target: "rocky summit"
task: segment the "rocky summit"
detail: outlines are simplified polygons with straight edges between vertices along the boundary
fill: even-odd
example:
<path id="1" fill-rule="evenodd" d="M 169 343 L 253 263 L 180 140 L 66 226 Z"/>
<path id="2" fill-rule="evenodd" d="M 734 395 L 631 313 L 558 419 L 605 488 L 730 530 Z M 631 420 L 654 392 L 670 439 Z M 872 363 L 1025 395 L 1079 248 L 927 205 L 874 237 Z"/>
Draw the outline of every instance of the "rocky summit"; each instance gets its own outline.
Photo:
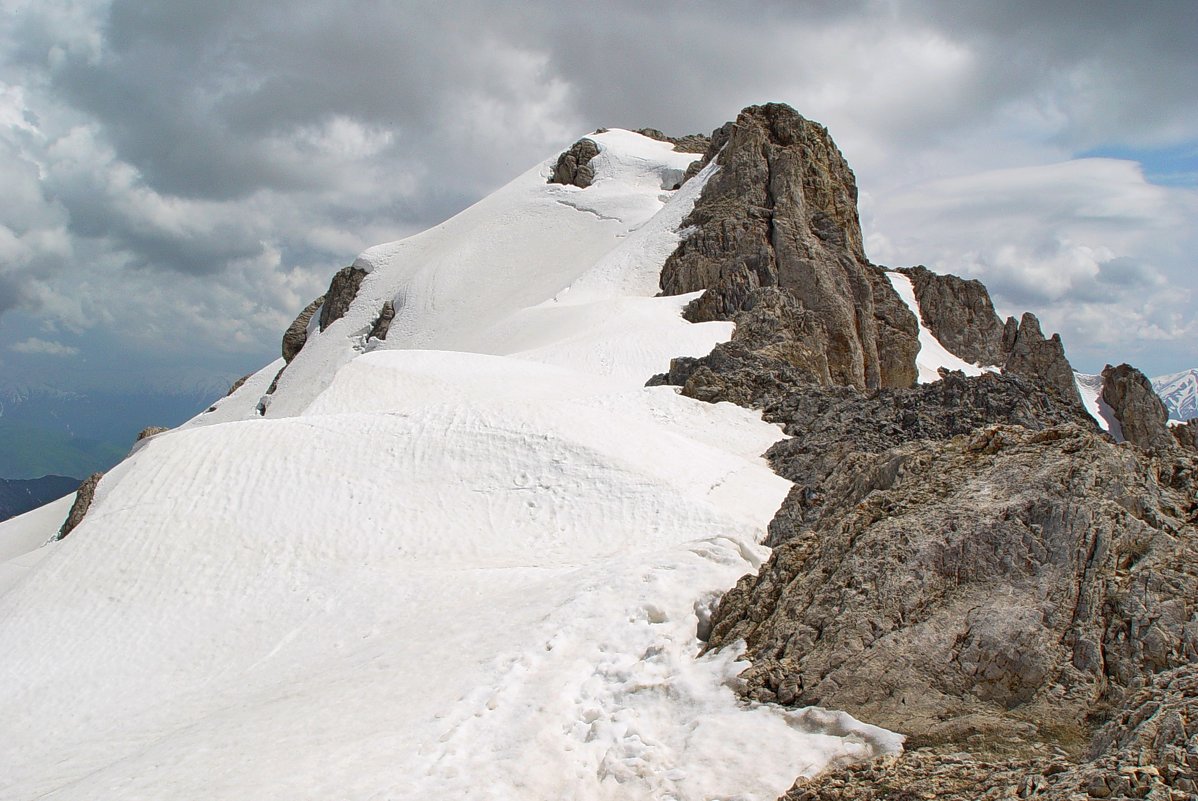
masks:
<path id="1" fill-rule="evenodd" d="M 1033 311 L 1001 319 L 984 284 L 922 267 L 875 265 L 864 252 L 855 176 L 826 128 L 780 103 L 752 106 L 708 135 L 598 129 L 433 230 L 364 251 L 283 332 L 279 359 L 235 383 L 227 396 L 177 430 L 146 429 L 123 464 L 85 481 L 76 498 L 0 531 L 0 715 L 7 728 L 0 769 L 15 797 L 93 799 L 123 788 L 139 797 L 415 799 L 476 797 L 534 799 L 783 799 L 787 801 L 1198 798 L 1198 423 L 1167 420 L 1193 382 L 1173 375 L 1168 409 L 1143 373 L 1126 363 L 1080 377 Z"/>
<path id="2" fill-rule="evenodd" d="M 1126 364 L 1103 371 L 1101 397 L 1118 422 L 1112 438 L 1086 413 L 1060 336 L 1045 337 L 1034 313 L 1002 323 L 983 284 L 917 267 L 904 269 L 917 298 L 919 322 L 954 356 L 994 370 L 975 377 L 943 371 L 939 382 L 914 386 L 915 321 L 862 251 L 852 174 L 824 129 L 782 105 L 747 108 L 734 123 L 716 131 L 707 157 L 720 165 L 686 222 L 694 228 L 662 269 L 663 291 L 708 290 L 688 310 L 691 319 L 734 319 L 734 337 L 702 358 L 679 358 L 652 382 L 675 384 L 689 397 L 756 407 L 788 435 L 767 453 L 775 469 L 795 484 L 770 526 L 771 558 L 723 596 L 709 626 L 708 649 L 747 643 L 742 693 L 755 702 L 840 709 L 908 736 L 905 754 L 799 781 L 785 799 L 1198 798 L 1198 704 L 1194 682 L 1198 635 L 1198 461 L 1188 429 L 1166 430 L 1167 411 L 1142 373 Z"/>

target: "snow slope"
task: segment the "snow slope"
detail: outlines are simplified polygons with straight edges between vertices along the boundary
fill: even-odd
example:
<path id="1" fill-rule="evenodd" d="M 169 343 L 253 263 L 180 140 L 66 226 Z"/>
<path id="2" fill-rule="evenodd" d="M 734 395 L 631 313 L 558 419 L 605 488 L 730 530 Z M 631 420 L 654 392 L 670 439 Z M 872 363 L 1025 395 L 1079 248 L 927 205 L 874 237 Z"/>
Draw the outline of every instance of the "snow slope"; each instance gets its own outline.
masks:
<path id="1" fill-rule="evenodd" d="M 1074 371 L 1075 384 L 1086 410 L 1097 423 L 1101 429 L 1110 433 L 1117 442 L 1124 442 L 1121 424 L 1113 409 L 1102 399 L 1103 378 L 1101 374 L 1093 375 L 1081 373 Z"/>
<path id="2" fill-rule="evenodd" d="M 356 263 L 371 271 L 348 314 L 311 340 L 284 373 L 264 418 L 254 408 L 280 365 L 267 366 L 211 412 L 147 441 L 100 482 L 91 512 L 67 540 L 31 552 L 36 539 L 0 524 L 0 543 L 15 543 L 3 558 L 38 561 L 0 591 L 0 799 L 561 799 L 774 799 L 801 773 L 899 748 L 900 738 L 839 713 L 742 705 L 732 690 L 741 665 L 730 652 L 699 656 L 701 630 L 716 596 L 765 557 L 756 542 L 789 487 L 758 456 L 781 434 L 744 408 L 700 403 L 643 382 L 676 355 L 701 355 L 732 332 L 728 323 L 688 324 L 679 315 L 688 298 L 656 298 L 658 272 L 707 174 L 674 192 L 664 190 L 693 157 L 633 133 L 601 134 L 596 184 L 587 190 L 545 185 L 549 160 L 462 214 L 414 238 L 368 250 Z M 378 308 L 390 298 L 399 310 L 386 343 L 364 341 Z"/>
<path id="3" fill-rule="evenodd" d="M 919 324 L 918 338 L 920 346 L 916 359 L 919 383 L 932 383 L 940 380 L 939 369 L 958 370 L 970 376 L 976 376 L 987 370 L 992 370 L 996 368 L 985 368 L 965 361 L 948 350 L 923 323 L 917 298 L 910 278 L 902 273 L 887 271 L 886 275 L 899 296 L 915 316 Z"/>
<path id="4" fill-rule="evenodd" d="M 1198 417 L 1198 367 L 1190 370 L 1151 379 L 1153 387 L 1168 409 L 1172 420 L 1184 421 Z"/>

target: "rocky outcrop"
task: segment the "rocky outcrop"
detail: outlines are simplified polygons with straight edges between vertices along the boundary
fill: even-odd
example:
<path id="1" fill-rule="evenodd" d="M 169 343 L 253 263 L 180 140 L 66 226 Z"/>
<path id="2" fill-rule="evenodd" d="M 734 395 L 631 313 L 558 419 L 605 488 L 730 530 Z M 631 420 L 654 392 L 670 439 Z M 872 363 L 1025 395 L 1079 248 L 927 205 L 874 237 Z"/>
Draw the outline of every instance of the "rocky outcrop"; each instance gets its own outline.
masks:
<path id="1" fill-rule="evenodd" d="M 372 339 L 385 340 L 389 331 L 390 326 L 395 316 L 396 312 L 393 301 L 389 300 L 384 302 L 378 316 L 374 322 L 368 335 L 367 339 Z"/>
<path id="2" fill-rule="evenodd" d="M 702 358 L 684 357 L 672 360 L 669 372 L 650 379 L 649 385 L 671 384 L 682 387 L 682 394 L 708 402 L 728 401 L 751 408 L 765 408 L 799 387 L 812 384 L 827 386 L 832 383 L 825 350 L 826 335 L 822 323 L 813 312 L 802 309 L 790 295 L 776 287 L 754 289 L 743 301 L 744 309 L 734 316 L 736 327 L 730 341 L 717 345 L 710 354 Z"/>
<path id="3" fill-rule="evenodd" d="M 1174 439 L 1179 446 L 1186 449 L 1198 451 L 1198 419 L 1194 419 L 1183 424 L 1170 426 L 1169 430 Z"/>
<path id="4" fill-rule="evenodd" d="M 1093 716 L 1114 707 L 1155 675 L 1198 660 L 1198 459 L 1172 450 L 1164 458 L 1117 446 L 1098 433 L 1071 424 L 1034 431 L 1018 426 L 990 426 L 945 442 L 921 440 L 879 453 L 847 453 L 818 487 L 822 509 L 816 520 L 782 542 L 756 576 L 747 576 L 722 599 L 712 621 L 710 648 L 745 639 L 753 666 L 742 675 L 751 698 L 788 704 L 828 706 L 909 735 L 926 745 L 998 738 L 1068 747 L 1087 741 Z"/>
<path id="5" fill-rule="evenodd" d="M 1009 317 L 1004 327 L 1003 340 L 1003 351 L 1007 354 L 1004 364 L 1005 371 L 1039 381 L 1047 388 L 1073 403 L 1081 404 L 1072 368 L 1066 357 L 1059 334 L 1054 333 L 1051 338 L 1045 340 L 1038 318 L 1030 312 L 1025 312 L 1018 323 Z"/>
<path id="6" fill-rule="evenodd" d="M 254 373 L 248 373 L 235 380 L 230 386 L 230 387 L 226 393 L 225 397 L 229 397 L 239 389 Z M 209 409 L 208 411 L 214 410 L 215 406 Z"/>
<path id="7" fill-rule="evenodd" d="M 104 474 L 96 471 L 83 481 L 77 490 L 75 499 L 66 519 L 54 539 L 61 540 L 70 534 L 83 520 L 93 501 L 96 487 Z"/>
<path id="8" fill-rule="evenodd" d="M 282 356 L 286 363 L 290 363 L 299 352 L 307 341 L 309 324 L 312 318 L 322 306 L 326 297 L 322 295 L 306 306 L 299 314 L 284 333 L 282 340 Z"/>
<path id="9" fill-rule="evenodd" d="M 1163 448 L 1172 446 L 1176 443 L 1168 428 L 1168 411 L 1155 392 L 1150 381 L 1142 372 L 1127 363 L 1116 366 L 1106 365 L 1102 373 L 1103 380 L 1101 398 L 1111 409 L 1118 420 L 1125 440 L 1143 448 Z"/>
<path id="10" fill-rule="evenodd" d="M 966 280 L 954 275 L 939 275 L 921 265 L 897 270 L 911 279 L 923 323 L 949 351 L 968 362 L 980 365 L 1002 365 L 1007 358 L 1003 348 L 1003 321 L 996 313 L 987 289 L 978 280 Z"/>
<path id="11" fill-rule="evenodd" d="M 829 502 L 834 512 L 838 508 L 835 494 L 829 494 L 825 483 L 840 464 L 860 454 L 879 454 L 908 443 L 949 439 L 995 423 L 1020 426 L 1033 431 L 1067 423 L 1097 433 L 1097 427 L 1082 409 L 1062 401 L 1015 376 L 986 373 L 977 377 L 947 372 L 940 381 L 904 390 L 882 390 L 864 395 L 844 387 L 831 391 L 811 387 L 791 392 L 765 410 L 766 419 L 782 424 L 788 437 L 772 446 L 765 454 L 776 472 L 796 484 L 770 525 L 767 545 L 775 546 L 799 535 L 803 527 L 815 524 Z"/>
<path id="12" fill-rule="evenodd" d="M 158 426 L 149 426 L 140 431 L 136 438 L 135 443 L 140 442 L 156 435 L 170 430 L 170 428 Z"/>
<path id="13" fill-rule="evenodd" d="M 672 137 L 665 134 L 660 130 L 652 128 L 641 128 L 634 131 L 646 137 L 672 144 L 675 151 L 681 152 L 702 154 L 706 153 L 711 144 L 711 137 L 701 134 L 692 134 L 681 137 Z"/>
<path id="14" fill-rule="evenodd" d="M 322 333 L 334 322 L 342 318 L 348 310 L 355 298 L 361 285 L 367 274 L 365 270 L 352 266 L 340 269 L 331 280 L 330 286 L 319 309 L 319 329 Z"/>
<path id="15" fill-rule="evenodd" d="M 590 186 L 595 176 L 594 171 L 589 162 L 600 153 L 598 146 L 592 139 L 584 138 L 579 140 L 560 155 L 548 181 L 552 184 L 572 185 L 581 188 L 586 188 Z"/>
<path id="16" fill-rule="evenodd" d="M 1151 684 L 1129 698 L 1125 710 L 1097 731 L 1086 754 L 1076 758 L 1061 749 L 1019 740 L 990 744 L 989 753 L 968 753 L 955 746 L 913 747 L 902 754 L 844 768 L 817 777 L 799 780 L 782 801 L 882 801 L 886 799 L 936 798 L 940 801 L 1014 801 L 1018 799 L 1041 799 L 1045 801 L 1073 801 L 1077 799 L 1159 799 L 1163 801 L 1192 801 L 1198 797 L 1198 750 L 1192 745 L 1198 734 L 1198 665 L 1191 664 L 1154 676 Z"/>
<path id="17" fill-rule="evenodd" d="M 856 207 L 857 193 L 854 176 L 824 127 L 807 120 L 783 104 L 747 107 L 732 125 L 716 130 L 704 161 L 715 159 L 721 164 L 683 225 L 691 231 L 663 266 L 660 284 L 665 295 L 709 290 L 686 310 L 688 320 L 732 319 L 747 308 L 756 289 L 776 286 L 793 297 L 801 310 L 813 312 L 826 334 L 821 343 L 832 383 L 865 388 L 911 386 L 915 378 L 918 324 L 880 270 L 865 259 Z"/>

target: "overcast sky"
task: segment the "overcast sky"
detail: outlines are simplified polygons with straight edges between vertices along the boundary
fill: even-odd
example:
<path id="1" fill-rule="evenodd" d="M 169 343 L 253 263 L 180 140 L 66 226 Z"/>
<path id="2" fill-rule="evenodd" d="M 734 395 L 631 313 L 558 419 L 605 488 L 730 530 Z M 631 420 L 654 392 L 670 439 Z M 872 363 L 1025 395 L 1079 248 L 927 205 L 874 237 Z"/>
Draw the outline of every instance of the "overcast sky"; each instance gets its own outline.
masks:
<path id="1" fill-rule="evenodd" d="M 275 358 L 283 328 L 359 250 L 436 224 L 597 126 L 656 127 L 672 133 L 709 132 L 750 103 L 781 100 L 828 126 L 858 176 L 868 253 L 874 261 L 895 266 L 918 263 L 986 281 L 1002 314 L 1032 310 L 1063 336 L 1076 367 L 1095 372 L 1106 362 L 1132 361 L 1151 375 L 1198 366 L 1195 263 L 1198 242 L 1198 4 L 1069 2 L 667 2 L 539 3 L 205 0 L 0 0 L 0 372 L 6 381 L 49 382 L 68 389 L 172 383 L 237 375 Z"/>

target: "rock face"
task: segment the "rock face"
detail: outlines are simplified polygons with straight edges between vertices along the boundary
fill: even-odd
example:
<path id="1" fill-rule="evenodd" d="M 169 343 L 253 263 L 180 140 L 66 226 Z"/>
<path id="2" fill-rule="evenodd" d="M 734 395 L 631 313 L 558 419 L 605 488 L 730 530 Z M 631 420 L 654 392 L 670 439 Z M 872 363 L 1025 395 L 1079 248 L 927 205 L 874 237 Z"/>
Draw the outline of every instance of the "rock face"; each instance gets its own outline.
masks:
<path id="1" fill-rule="evenodd" d="M 716 131 L 704 162 L 716 159 L 722 168 L 710 179 L 684 226 L 693 229 L 664 264 L 660 284 L 665 295 L 709 290 L 686 311 L 690 321 L 730 319 L 756 303 L 752 293 L 761 288 L 778 286 L 824 327 L 824 341 L 812 344 L 823 353 L 832 383 L 865 388 L 911 386 L 915 380 L 918 325 L 880 270 L 865 259 L 856 207 L 857 193 L 854 176 L 824 127 L 807 120 L 782 103 L 746 108 L 734 123 Z"/>
<path id="2" fill-rule="evenodd" d="M 711 623 L 711 648 L 745 638 L 753 666 L 742 675 L 751 698 L 788 704 L 829 706 L 911 736 L 913 746 L 1002 742 L 1024 757 L 1049 747 L 1078 758 L 1091 734 L 1091 721 L 1108 709 L 1129 709 L 1127 699 L 1161 673 L 1194 664 L 1198 650 L 1198 458 L 1174 450 L 1161 457 L 1115 445 L 1103 436 L 1072 424 L 1035 431 L 1019 426 L 989 426 L 947 441 L 919 440 L 884 451 L 845 453 L 817 487 L 819 513 L 809 516 L 793 492 L 779 518 L 790 513 L 793 523 L 759 575 L 746 577 L 722 599 Z"/>
<path id="3" fill-rule="evenodd" d="M 387 336 L 391 323 L 395 316 L 396 312 L 393 301 L 388 300 L 384 302 L 379 314 L 372 326 L 367 339 L 376 338 L 374 339 L 385 340 Z"/>
<path id="4" fill-rule="evenodd" d="M 290 363 L 306 343 L 308 335 L 308 327 L 312 318 L 322 306 L 326 297 L 322 295 L 313 301 L 304 308 L 286 330 L 282 339 L 282 355 L 286 363 Z"/>
<path id="5" fill-rule="evenodd" d="M 1171 434 L 1179 446 L 1186 449 L 1198 451 L 1198 419 L 1193 419 L 1184 424 L 1171 426 L 1169 428 Z"/>
<path id="6" fill-rule="evenodd" d="M 913 387 L 917 326 L 882 272 L 863 257 L 852 174 L 823 129 L 782 106 L 753 107 L 716 132 L 701 164 L 720 163 L 685 224 L 690 232 L 664 266 L 660 285 L 667 294 L 707 289 L 687 310 L 688 320 L 733 319 L 733 338 L 702 358 L 679 358 L 649 383 L 678 385 L 688 397 L 757 408 L 788 435 L 766 452 L 774 470 L 795 484 L 769 527 L 770 560 L 724 596 L 704 633 L 711 649 L 745 640 L 750 667 L 742 675 L 744 695 L 759 702 L 828 706 L 909 735 L 907 754 L 798 783 L 787 799 L 961 799 L 1113 797 L 1191 798 L 1198 622 L 1198 456 L 1173 447 L 1147 451 L 1115 445 L 1085 412 L 1058 334 L 1046 339 L 1034 314 L 1001 322 L 984 285 L 919 267 L 907 269 L 926 325 L 946 348 L 965 360 L 1004 368 L 975 378 L 943 370 L 939 382 Z M 1122 406 L 1163 426 L 1165 416 L 1142 395 L 1143 382 L 1127 374 L 1118 383 Z M 1171 434 L 1186 443 L 1194 436 L 1189 429 Z M 1154 775 L 1142 765 L 1169 764 Z"/>
<path id="7" fill-rule="evenodd" d="M 69 535 L 83 520 L 94 498 L 95 490 L 104 473 L 97 472 L 89 476 L 78 488 L 76 497 L 66 519 L 54 540 L 60 540 Z"/>
<path id="8" fill-rule="evenodd" d="M 594 171 L 589 162 L 600 152 L 596 143 L 587 137 L 578 141 L 567 150 L 560 155 L 548 182 L 585 188 L 589 187 L 594 179 Z"/>
<path id="9" fill-rule="evenodd" d="M 962 279 L 954 275 L 943 275 L 935 273 L 922 266 L 897 270 L 910 278 L 919 304 L 922 321 L 939 341 L 952 353 L 971 363 L 981 365 L 1003 365 L 1007 355 L 1003 349 L 1003 322 L 996 313 L 988 291 L 979 281 Z"/>
<path id="10" fill-rule="evenodd" d="M 1014 374 L 1038 380 L 1051 390 L 1073 403 L 1081 404 L 1072 368 L 1066 357 L 1059 333 L 1048 339 L 1044 338 L 1038 318 L 1030 312 L 1025 312 L 1017 325 L 1012 317 L 1004 324 L 1003 349 L 1007 354 L 1004 369 Z"/>
<path id="11" fill-rule="evenodd" d="M 816 523 L 829 503 L 833 512 L 840 507 L 825 482 L 842 463 L 861 454 L 878 454 L 908 443 L 924 440 L 946 440 L 995 423 L 1021 426 L 1032 431 L 1068 424 L 1097 433 L 1096 425 L 1081 409 L 1040 391 L 1017 376 L 989 374 L 969 378 L 960 373 L 946 373 L 941 381 L 904 390 L 883 390 L 864 396 L 844 388 L 834 391 L 807 388 L 791 393 L 766 409 L 766 419 L 782 424 L 788 437 L 772 446 L 766 455 L 775 471 L 796 485 L 770 525 L 767 545 L 775 546 L 799 535 L 802 527 Z"/>
<path id="12" fill-rule="evenodd" d="M 643 128 L 635 130 L 635 132 L 647 137 L 660 141 L 672 143 L 675 151 L 681 152 L 702 154 L 706 153 L 711 144 L 711 137 L 701 134 L 692 134 L 681 137 L 672 137 L 665 134 L 661 130 L 650 128 Z"/>
<path id="13" fill-rule="evenodd" d="M 1102 373 L 1103 382 L 1101 398 L 1113 411 L 1120 423 L 1124 440 L 1144 448 L 1168 448 L 1176 443 L 1168 428 L 1168 410 L 1156 394 L 1149 379 L 1140 371 L 1126 363 L 1115 367 L 1107 364 Z"/>
<path id="14" fill-rule="evenodd" d="M 355 298 L 360 287 L 367 274 L 363 269 L 350 266 L 341 269 L 334 275 L 319 311 L 319 329 L 322 333 L 334 322 L 344 316 Z"/>
<path id="15" fill-rule="evenodd" d="M 1130 697 L 1125 711 L 1103 726 L 1095 736 L 1089 754 L 1078 764 L 1058 750 L 1031 747 L 1021 754 L 989 753 L 979 756 L 951 747 L 915 747 L 896 757 L 887 757 L 871 763 L 850 766 L 810 779 L 800 779 L 782 801 L 874 801 L 927 798 L 942 801 L 999 801 L 1021 799 L 1160 799 L 1164 801 L 1190 801 L 1198 796 L 1198 750 L 1191 745 L 1198 734 L 1198 666 L 1191 664 L 1154 676 L 1151 684 Z"/>

